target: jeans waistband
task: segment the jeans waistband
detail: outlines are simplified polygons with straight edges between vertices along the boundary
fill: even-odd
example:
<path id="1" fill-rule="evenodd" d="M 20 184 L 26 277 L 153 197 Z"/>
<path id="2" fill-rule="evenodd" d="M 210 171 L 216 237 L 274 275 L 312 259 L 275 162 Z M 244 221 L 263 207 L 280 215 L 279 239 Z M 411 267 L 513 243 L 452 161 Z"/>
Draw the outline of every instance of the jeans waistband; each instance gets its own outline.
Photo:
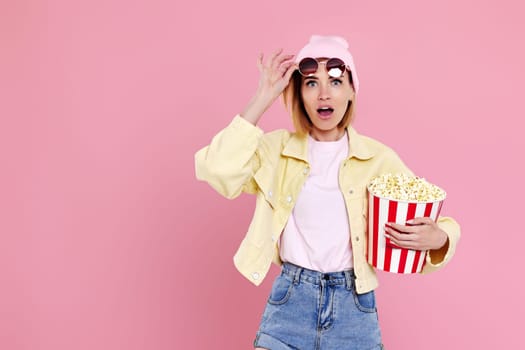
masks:
<path id="1" fill-rule="evenodd" d="M 297 283 L 304 282 L 319 285 L 323 283 L 327 285 L 345 285 L 348 290 L 352 289 L 354 285 L 355 275 L 353 269 L 336 272 L 325 273 L 301 267 L 288 262 L 284 262 L 282 268 L 282 274 L 290 277 L 296 285 Z"/>

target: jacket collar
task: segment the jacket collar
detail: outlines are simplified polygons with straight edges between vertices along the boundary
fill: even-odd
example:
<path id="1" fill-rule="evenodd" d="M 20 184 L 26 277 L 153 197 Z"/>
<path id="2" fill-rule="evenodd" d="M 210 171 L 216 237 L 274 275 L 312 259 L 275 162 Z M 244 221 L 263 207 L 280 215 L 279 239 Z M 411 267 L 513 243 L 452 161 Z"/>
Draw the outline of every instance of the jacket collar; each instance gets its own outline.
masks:
<path id="1" fill-rule="evenodd" d="M 353 127 L 349 126 L 347 128 L 349 139 L 349 158 L 355 157 L 362 160 L 366 160 L 372 158 L 375 153 L 367 143 L 364 137 L 357 133 Z M 307 148 L 308 142 L 307 134 L 302 136 L 296 133 L 292 133 L 281 153 L 284 156 L 293 157 L 308 162 L 308 152 Z"/>

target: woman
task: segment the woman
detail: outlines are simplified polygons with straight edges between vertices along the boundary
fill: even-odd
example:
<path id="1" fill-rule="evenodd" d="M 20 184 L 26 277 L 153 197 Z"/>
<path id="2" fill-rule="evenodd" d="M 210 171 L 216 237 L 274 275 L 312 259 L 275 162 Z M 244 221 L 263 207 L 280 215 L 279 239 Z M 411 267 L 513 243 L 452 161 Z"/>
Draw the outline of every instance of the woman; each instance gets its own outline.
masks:
<path id="1" fill-rule="evenodd" d="M 372 177 L 385 173 L 412 173 L 391 149 L 372 139 L 358 134 L 351 126 L 359 85 L 354 62 L 347 43 L 343 38 L 331 36 L 312 36 L 309 43 L 296 55 L 284 55 L 280 49 L 266 62 L 259 56 L 260 82 L 255 95 L 240 115 L 235 116 L 231 123 L 214 137 L 210 145 L 196 152 L 196 174 L 198 179 L 205 180 L 226 198 L 234 198 L 243 192 L 257 194 L 256 209 L 248 232 L 234 258 L 237 269 L 254 284 L 259 285 L 266 275 L 272 261 L 282 266 L 282 272 L 274 282 L 254 344 L 257 349 L 383 349 L 378 321 L 374 292 L 378 284 L 374 269 L 366 262 L 367 192 L 366 187 Z M 436 223 L 427 218 L 416 218 L 407 226 L 390 223 L 384 227 L 393 243 L 405 248 L 430 251 L 422 273 L 429 273 L 442 267 L 452 258 L 460 234 L 459 225 L 451 218 L 440 217 Z M 265 134 L 256 125 L 263 114 L 282 93 L 292 117 L 296 131 L 278 130 Z"/>

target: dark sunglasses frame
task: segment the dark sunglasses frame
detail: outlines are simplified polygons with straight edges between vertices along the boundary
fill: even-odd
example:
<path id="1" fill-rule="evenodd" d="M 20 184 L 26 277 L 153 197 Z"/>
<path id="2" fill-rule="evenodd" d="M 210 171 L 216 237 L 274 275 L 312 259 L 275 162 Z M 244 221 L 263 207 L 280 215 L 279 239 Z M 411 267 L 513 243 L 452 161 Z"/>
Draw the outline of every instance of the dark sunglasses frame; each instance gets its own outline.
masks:
<path id="1" fill-rule="evenodd" d="M 347 69 L 345 63 L 341 59 L 337 58 L 330 58 L 325 61 L 318 61 L 316 58 L 306 57 L 300 61 L 298 66 L 298 70 L 300 74 L 306 77 L 311 76 L 316 73 L 319 68 L 320 63 L 321 64 L 325 65 L 327 72 L 330 77 L 337 78 L 342 77 L 344 73 Z"/>

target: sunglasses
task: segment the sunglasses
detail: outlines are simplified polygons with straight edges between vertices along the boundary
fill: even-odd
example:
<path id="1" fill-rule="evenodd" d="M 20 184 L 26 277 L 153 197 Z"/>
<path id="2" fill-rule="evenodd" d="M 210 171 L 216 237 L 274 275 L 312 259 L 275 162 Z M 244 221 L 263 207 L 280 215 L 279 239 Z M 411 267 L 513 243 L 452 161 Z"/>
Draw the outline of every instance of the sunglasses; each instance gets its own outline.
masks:
<path id="1" fill-rule="evenodd" d="M 342 77 L 346 69 L 345 63 L 341 59 L 337 58 L 331 58 L 326 61 L 321 62 L 314 58 L 307 57 L 302 59 L 299 63 L 298 68 L 300 74 L 306 77 L 310 76 L 316 73 L 319 67 L 319 64 L 324 64 L 326 68 L 327 72 L 330 77 L 337 78 Z"/>

